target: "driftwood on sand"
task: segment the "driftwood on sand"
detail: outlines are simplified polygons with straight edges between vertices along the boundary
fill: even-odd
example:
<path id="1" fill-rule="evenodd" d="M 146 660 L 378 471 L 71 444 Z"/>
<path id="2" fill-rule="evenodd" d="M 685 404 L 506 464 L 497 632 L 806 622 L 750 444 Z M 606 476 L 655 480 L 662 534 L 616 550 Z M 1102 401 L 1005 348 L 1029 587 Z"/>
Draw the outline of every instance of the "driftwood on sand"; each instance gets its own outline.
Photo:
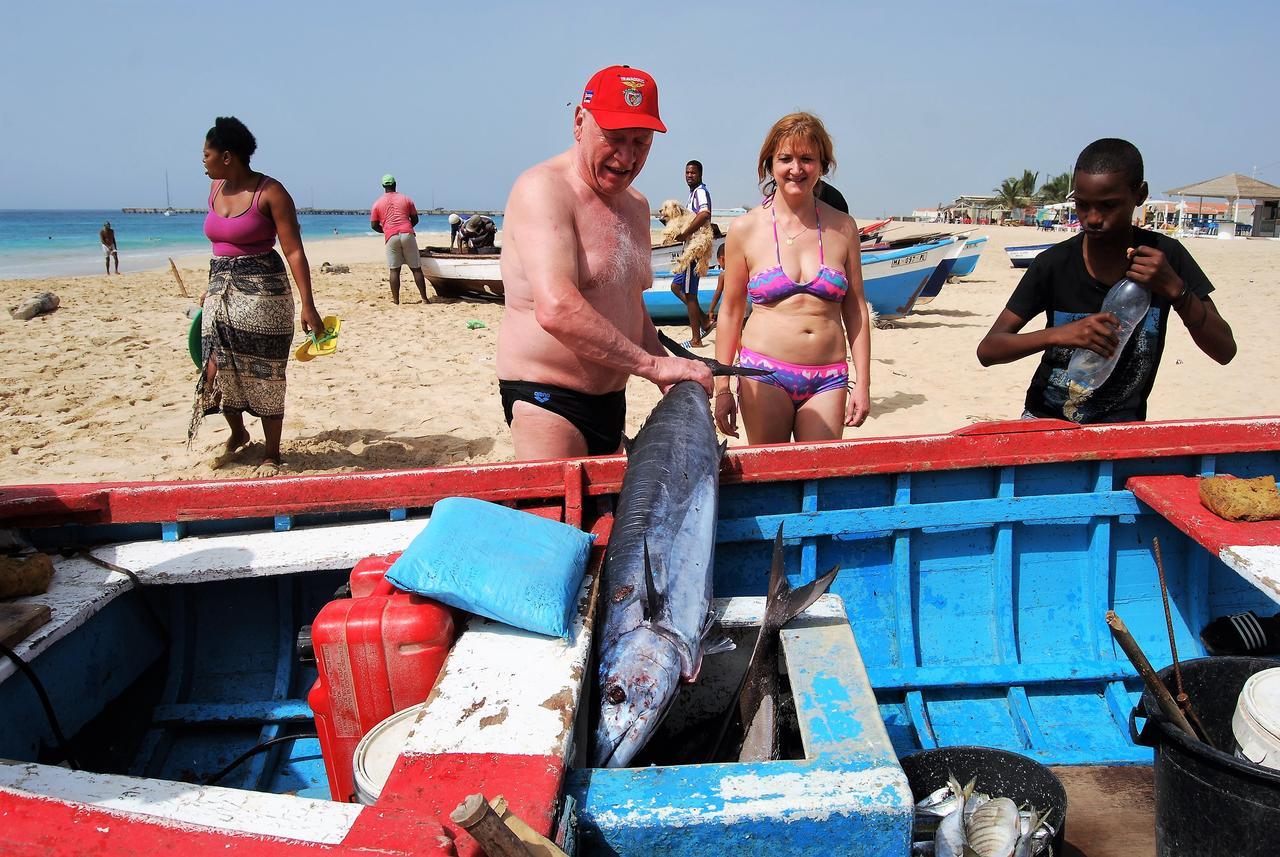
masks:
<path id="1" fill-rule="evenodd" d="M 350 269 L 349 266 L 340 264 L 335 265 L 325 261 L 319 267 L 320 272 L 329 274 L 346 273 L 350 273 Z"/>
<path id="2" fill-rule="evenodd" d="M 687 270 L 691 264 L 697 263 L 697 275 L 702 276 L 707 273 L 714 241 L 714 232 L 708 223 L 700 228 L 685 243 L 683 251 L 672 266 L 671 272 L 675 274 Z M 662 243 L 677 243 L 679 234 L 685 229 L 696 215 L 676 200 L 666 200 L 659 208 L 659 219 L 665 224 L 661 234 Z"/>
<path id="3" fill-rule="evenodd" d="M 14 319 L 29 320 L 39 315 L 52 312 L 59 307 L 60 301 L 57 295 L 52 292 L 47 291 L 35 295 L 29 298 L 21 304 L 10 308 L 10 314 Z"/>
<path id="4" fill-rule="evenodd" d="M 190 298 L 190 294 L 188 292 L 172 257 L 169 257 L 168 260 L 171 272 L 178 285 L 181 292 L 184 297 Z"/>

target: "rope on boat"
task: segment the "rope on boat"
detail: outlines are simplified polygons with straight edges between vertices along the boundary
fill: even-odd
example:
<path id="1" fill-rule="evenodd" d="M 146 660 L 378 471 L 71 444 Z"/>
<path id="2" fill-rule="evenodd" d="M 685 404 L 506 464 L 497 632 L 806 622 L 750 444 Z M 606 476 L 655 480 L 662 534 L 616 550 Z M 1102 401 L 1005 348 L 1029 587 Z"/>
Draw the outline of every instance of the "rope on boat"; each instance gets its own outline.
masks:
<path id="1" fill-rule="evenodd" d="M 28 663 L 7 646 L 0 642 L 0 653 L 8 657 L 30 682 L 42 706 L 60 752 L 72 770 L 80 770 L 81 767 L 68 742 L 61 728 L 55 712 L 43 684 Z"/>
<path id="2" fill-rule="evenodd" d="M 217 773 L 205 781 L 205 785 L 215 785 L 238 766 L 253 756 L 268 749 L 276 744 L 301 739 L 319 739 L 318 733 L 299 733 L 276 737 L 263 742 L 246 751 Z"/>
<path id="3" fill-rule="evenodd" d="M 166 648 L 171 644 L 171 637 L 164 623 L 160 618 L 150 600 L 144 592 L 144 584 L 132 570 L 97 557 L 86 549 L 82 549 L 77 552 L 79 556 L 98 566 L 107 570 L 125 575 L 139 592 L 139 597 L 144 608 Z"/>

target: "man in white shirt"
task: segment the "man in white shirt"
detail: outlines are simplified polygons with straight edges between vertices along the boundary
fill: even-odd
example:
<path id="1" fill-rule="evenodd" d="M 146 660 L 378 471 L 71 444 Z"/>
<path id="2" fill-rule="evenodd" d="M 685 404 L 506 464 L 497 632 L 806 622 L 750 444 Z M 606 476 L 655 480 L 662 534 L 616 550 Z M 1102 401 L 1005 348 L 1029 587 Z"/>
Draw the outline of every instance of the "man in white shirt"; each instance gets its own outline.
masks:
<path id="1" fill-rule="evenodd" d="M 711 221 L 712 207 L 709 191 L 703 181 L 703 166 L 699 160 L 689 160 L 685 168 L 685 179 L 690 191 L 687 208 L 695 214 L 688 226 L 676 237 L 683 243 Z M 698 292 L 699 276 L 697 272 L 697 263 L 692 263 L 688 271 L 677 274 L 672 281 L 672 292 L 685 303 L 692 335 L 687 345 L 695 348 L 703 346 L 702 335 L 709 331 L 707 319 L 698 302 Z"/>

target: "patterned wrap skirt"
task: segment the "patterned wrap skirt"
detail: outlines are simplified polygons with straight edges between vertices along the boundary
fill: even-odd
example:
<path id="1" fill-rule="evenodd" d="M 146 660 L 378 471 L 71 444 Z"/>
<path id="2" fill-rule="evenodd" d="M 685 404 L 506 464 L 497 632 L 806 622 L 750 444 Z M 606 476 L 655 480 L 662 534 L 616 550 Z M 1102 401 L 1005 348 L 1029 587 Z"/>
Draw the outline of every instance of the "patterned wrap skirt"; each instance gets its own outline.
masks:
<path id="1" fill-rule="evenodd" d="M 196 386 L 196 397 L 187 443 L 193 439 L 203 417 L 217 412 L 245 411 L 260 418 L 283 417 L 286 391 L 286 369 L 294 333 L 294 297 L 282 258 L 273 250 L 259 255 L 211 258 L 208 293 L 203 307 L 201 332 L 203 368 Z M 205 384 L 209 359 L 216 359 L 217 371 L 211 384 Z"/>

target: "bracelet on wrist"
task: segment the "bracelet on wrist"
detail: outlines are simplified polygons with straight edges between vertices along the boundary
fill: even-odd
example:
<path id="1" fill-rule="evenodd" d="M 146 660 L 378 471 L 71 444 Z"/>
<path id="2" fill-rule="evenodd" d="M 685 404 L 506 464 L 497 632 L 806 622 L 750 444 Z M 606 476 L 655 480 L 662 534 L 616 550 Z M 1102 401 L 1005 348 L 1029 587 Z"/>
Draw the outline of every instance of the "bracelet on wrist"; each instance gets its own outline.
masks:
<path id="1" fill-rule="evenodd" d="M 1186 306 L 1193 293 L 1189 285 L 1184 283 L 1183 288 L 1171 303 L 1175 310 L 1181 312 Z"/>

